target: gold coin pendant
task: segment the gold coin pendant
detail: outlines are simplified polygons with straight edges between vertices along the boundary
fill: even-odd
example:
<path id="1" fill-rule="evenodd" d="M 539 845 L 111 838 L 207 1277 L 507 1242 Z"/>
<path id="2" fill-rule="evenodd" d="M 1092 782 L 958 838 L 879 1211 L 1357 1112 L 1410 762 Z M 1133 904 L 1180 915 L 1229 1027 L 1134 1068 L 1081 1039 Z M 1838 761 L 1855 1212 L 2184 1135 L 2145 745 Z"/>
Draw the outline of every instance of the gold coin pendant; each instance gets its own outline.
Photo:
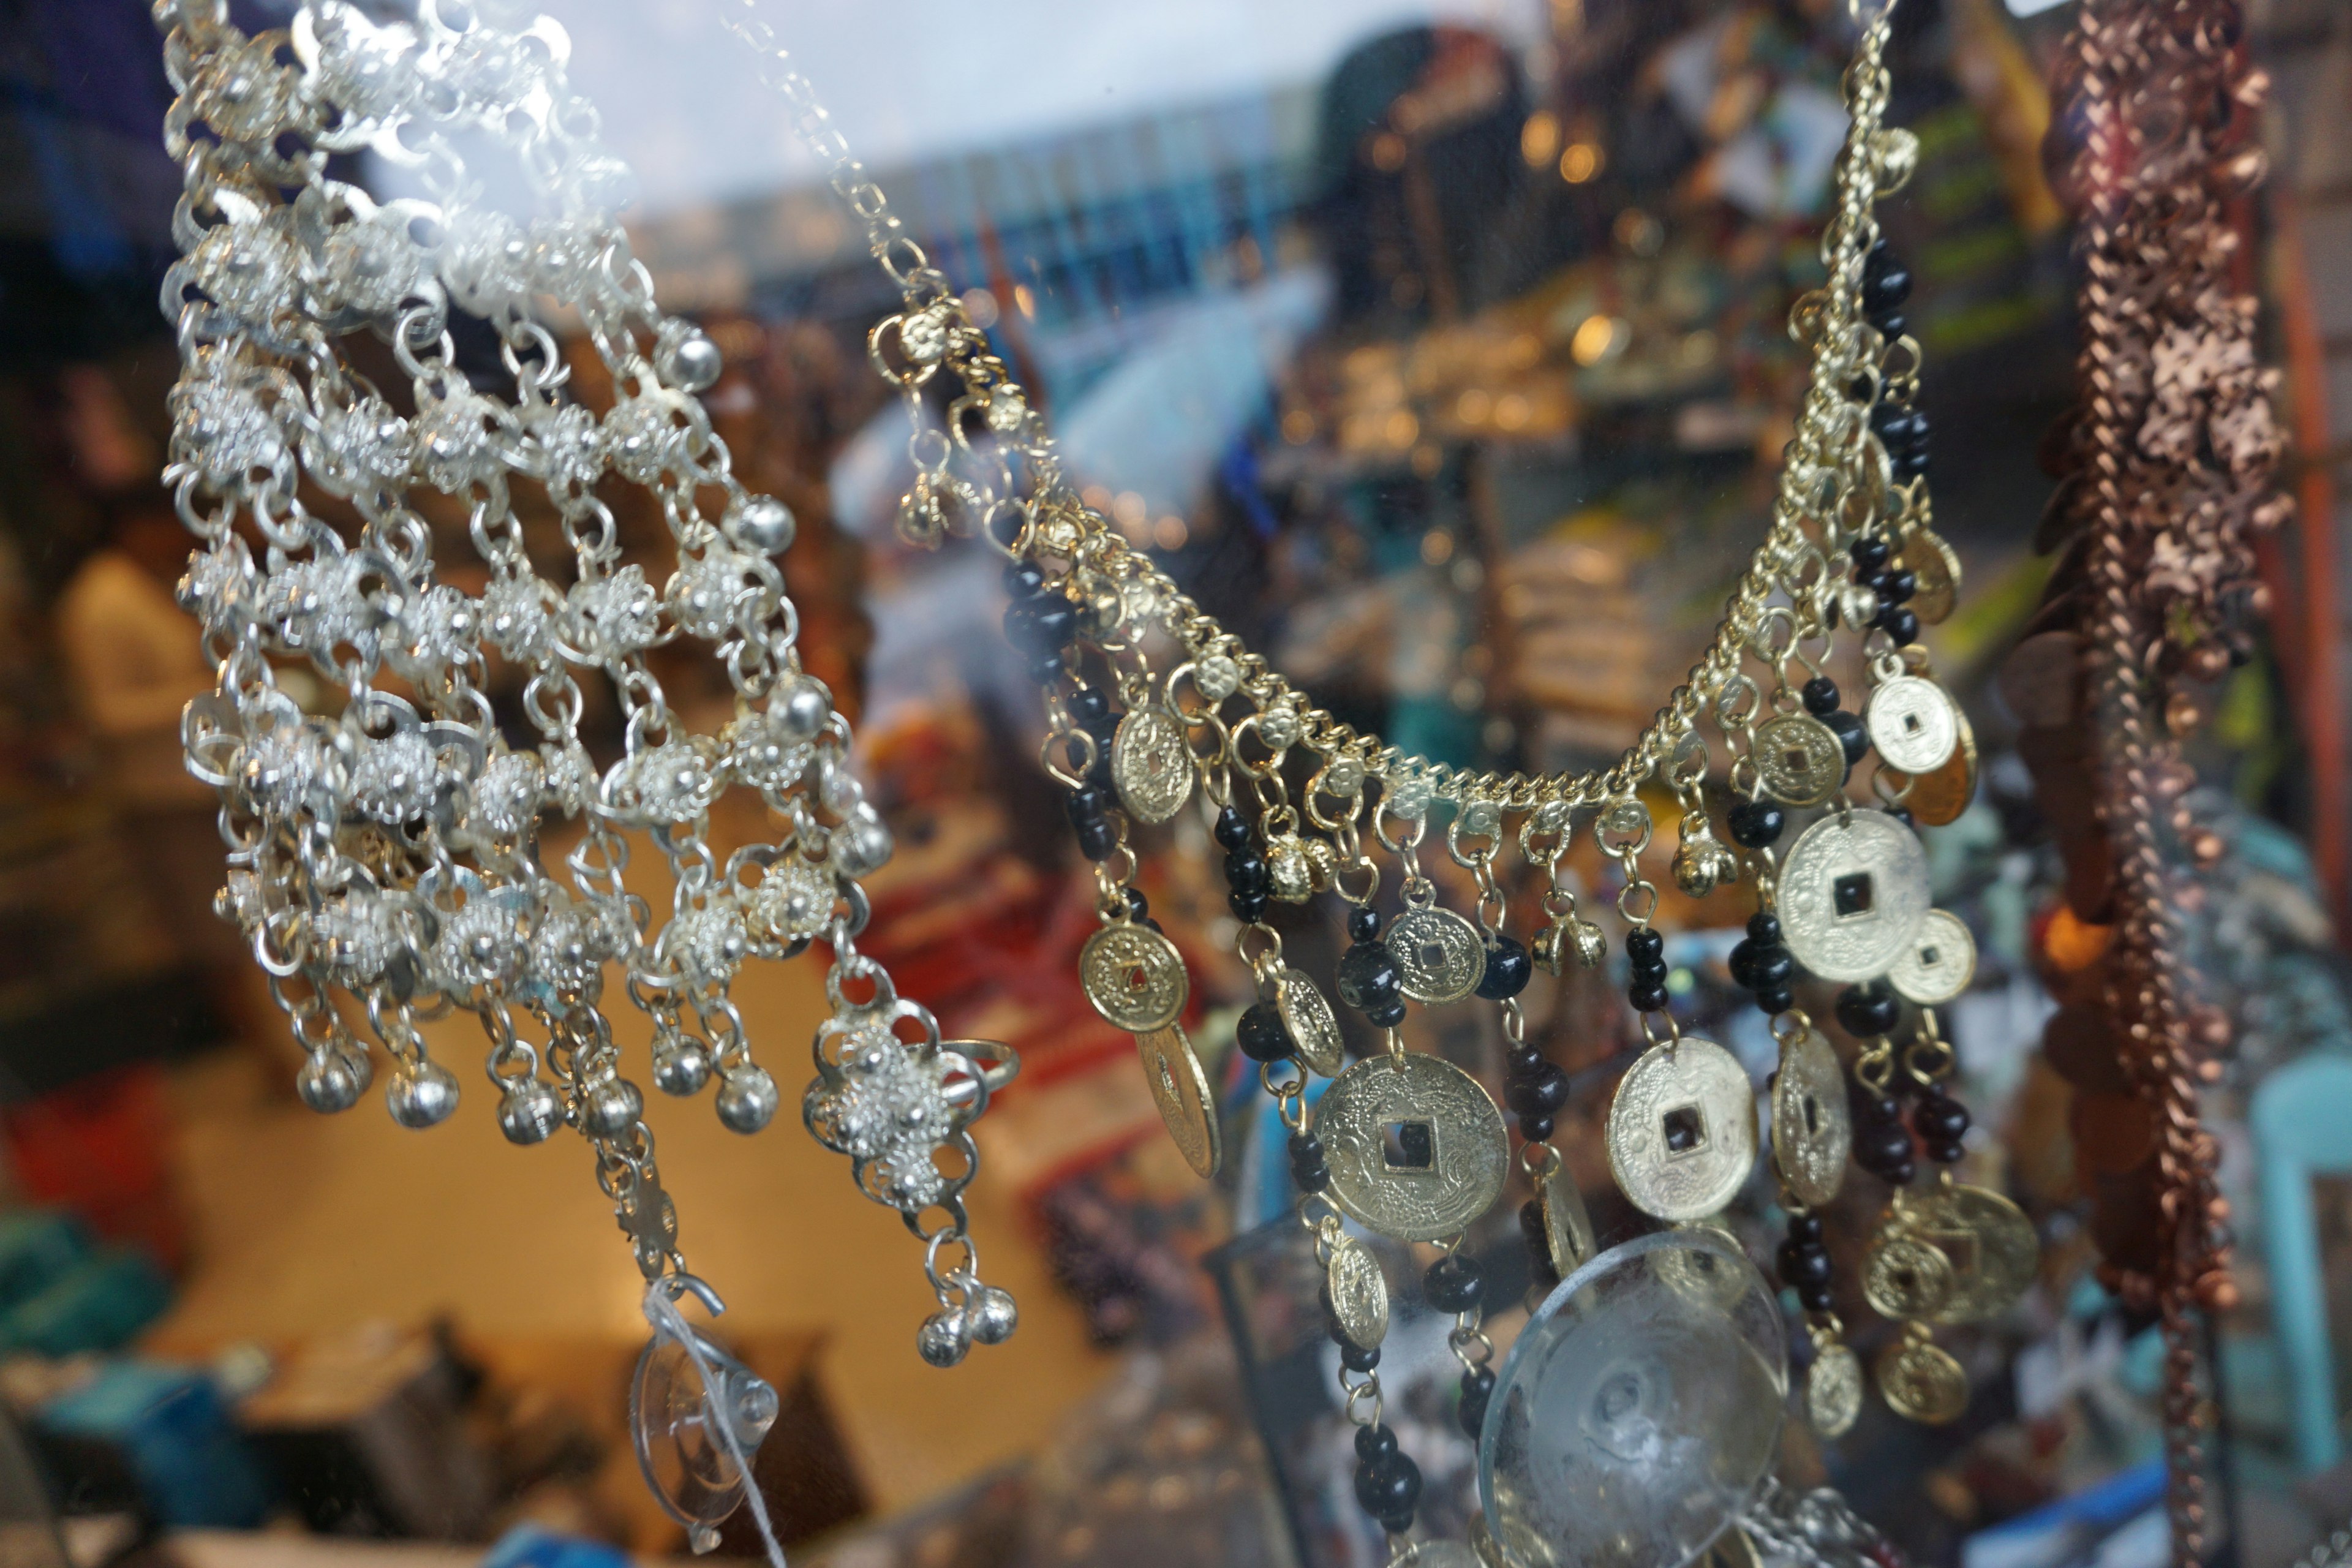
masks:
<path id="1" fill-rule="evenodd" d="M 1766 721 L 1755 732 L 1753 753 L 1766 792 L 1786 805 L 1813 807 L 1830 800 L 1843 787 L 1848 770 L 1844 749 L 1836 733 L 1809 712 L 1787 712 Z"/>
<path id="2" fill-rule="evenodd" d="M 1403 995 L 1426 1005 L 1446 1005 L 1471 995 L 1485 973 L 1485 947 L 1476 928 L 1463 916 L 1433 905 L 1405 910 L 1390 928 L 1385 940 L 1399 970 Z"/>
<path id="3" fill-rule="evenodd" d="M 1280 979 L 1276 999 L 1277 1011 L 1300 1060 L 1314 1072 L 1326 1077 L 1336 1077 L 1345 1067 L 1344 1044 L 1339 1026 L 1330 1005 L 1310 977 L 1297 968 L 1286 968 Z"/>
<path id="4" fill-rule="evenodd" d="M 1622 1077 L 1612 1102 L 1608 1125 L 1608 1151 L 1613 1176 L 1628 1199 L 1646 1213 L 1668 1222 L 1701 1218 L 1721 1210 L 1746 1180 L 1756 1157 L 1754 1097 L 1745 1070 L 1727 1049 L 1704 1038 L 1685 1037 L 1647 1051 Z"/>
<path id="5" fill-rule="evenodd" d="M 1974 975 L 1976 955 L 1972 936 L 1966 923 L 1949 911 L 1932 910 L 1925 916 L 1916 934 L 1889 967 L 1887 978 L 1894 990 L 1909 1001 L 1925 1006 L 1948 1003 L 1966 992 Z"/>
<path id="6" fill-rule="evenodd" d="M 1130 1033 L 1141 1035 L 1173 1025 L 1181 1015 L 1189 995 L 1189 981 L 1181 957 L 1168 938 L 1145 926 L 1123 922 L 1104 927 L 1087 941 L 1081 952 L 1079 966 L 1082 986 L 1090 1003 L 1108 1022 Z"/>
<path id="7" fill-rule="evenodd" d="M 1141 823 L 1159 824 L 1171 819 L 1190 797 L 1193 783 L 1193 760 L 1180 722 L 1162 708 L 1144 705 L 1130 711 L 1118 723 L 1111 747 L 1110 772 L 1122 805 Z"/>
<path id="8" fill-rule="evenodd" d="M 1204 1180 L 1215 1176 L 1222 1162 L 1222 1136 L 1212 1086 L 1185 1031 L 1178 1025 L 1138 1035 L 1137 1044 L 1147 1083 L 1171 1137 L 1194 1172 Z"/>
<path id="9" fill-rule="evenodd" d="M 1930 772 L 1945 764 L 1958 744 L 1957 706 L 1938 684 L 1924 677 L 1902 675 L 1880 683 L 1871 693 L 1864 710 L 1864 722 L 1872 742 L 1889 766 L 1914 774 Z"/>
<path id="10" fill-rule="evenodd" d="M 1791 1195 L 1808 1207 L 1821 1207 L 1834 1199 L 1842 1184 L 1852 1147 L 1851 1116 L 1842 1066 L 1833 1048 L 1819 1031 L 1809 1029 L 1785 1045 L 1772 1087 L 1771 1145 L 1776 1167 Z"/>
<path id="11" fill-rule="evenodd" d="M 1864 1395 L 1864 1377 L 1858 1356 L 1845 1344 L 1833 1342 L 1822 1347 L 1807 1373 L 1803 1398 L 1808 1423 L 1820 1437 L 1833 1439 L 1849 1431 L 1859 1415 Z"/>
<path id="12" fill-rule="evenodd" d="M 1501 1112 L 1478 1081 L 1444 1060 L 1426 1054 L 1378 1055 L 1348 1066 L 1318 1100 L 1311 1130 L 1323 1145 L 1332 1182 L 1328 1194 L 1342 1212 L 1375 1232 L 1409 1241 L 1432 1241 L 1454 1235 L 1493 1205 L 1507 1177 L 1510 1145 Z"/>

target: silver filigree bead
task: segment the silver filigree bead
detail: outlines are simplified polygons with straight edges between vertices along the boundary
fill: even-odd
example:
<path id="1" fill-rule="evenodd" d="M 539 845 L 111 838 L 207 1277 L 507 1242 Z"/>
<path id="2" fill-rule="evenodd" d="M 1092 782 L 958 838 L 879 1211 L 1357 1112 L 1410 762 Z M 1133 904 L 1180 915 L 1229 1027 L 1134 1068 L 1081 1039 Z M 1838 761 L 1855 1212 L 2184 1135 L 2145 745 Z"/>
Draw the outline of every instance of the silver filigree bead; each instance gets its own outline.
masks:
<path id="1" fill-rule="evenodd" d="M 604 964 L 625 950 L 612 924 L 594 906 L 565 901 L 545 911 L 531 937 L 529 970 L 532 978 L 558 996 L 592 996 L 601 989 Z"/>
<path id="2" fill-rule="evenodd" d="M 324 726 L 315 721 L 278 721 L 248 736 L 237 751 L 231 771 L 245 796 L 263 816 L 278 821 L 306 812 L 329 820 L 340 816 L 344 797 L 352 786 L 345 749 Z"/>
<path id="3" fill-rule="evenodd" d="M 800 778 L 814 753 L 813 744 L 793 742 L 781 721 L 768 711 L 740 714 L 721 734 L 729 771 L 735 779 L 754 789 L 772 792 L 786 789 Z"/>
<path id="4" fill-rule="evenodd" d="M 501 751 L 491 757 L 473 784 L 464 826 L 469 837 L 501 841 L 519 839 L 537 822 L 546 786 L 546 770 L 536 752 Z"/>
<path id="5" fill-rule="evenodd" d="M 275 61 L 268 48 L 254 39 L 226 41 L 192 74 L 188 86 L 188 100 L 193 119 L 202 121 L 224 140 L 258 144 L 272 141 L 294 116 L 297 99 L 297 73 Z"/>
<path id="6" fill-rule="evenodd" d="M 265 326 L 281 312 L 292 310 L 299 300 L 303 272 L 301 252 L 274 220 L 222 223 L 207 233 L 187 258 L 188 276 L 200 290 L 224 311 L 254 327 Z"/>
<path id="7" fill-rule="evenodd" d="M 344 894 L 330 897 L 308 918 L 310 955 L 336 979 L 350 986 L 363 985 L 382 976 L 400 948 L 401 940 L 389 908 L 380 896 L 362 883 Z"/>
<path id="8" fill-rule="evenodd" d="M 662 944 L 691 984 L 699 987 L 722 987 L 733 977 L 750 951 L 744 919 L 731 900 L 720 899 L 700 908 L 689 910 L 675 917 L 663 933 Z"/>
<path id="9" fill-rule="evenodd" d="M 584 749 L 576 741 L 560 746 L 553 742 L 541 746 L 540 754 L 546 772 L 546 796 L 567 816 L 578 816 L 593 796 L 598 782 L 593 762 Z"/>
<path id="10" fill-rule="evenodd" d="M 919 364 L 935 363 L 943 357 L 947 350 L 950 318 L 948 310 L 941 306 L 935 305 L 908 313 L 902 320 L 899 330 L 900 345 L 910 360 Z"/>
<path id="11" fill-rule="evenodd" d="M 184 379 L 174 390 L 171 402 L 174 419 L 173 450 L 176 458 L 194 468 L 214 492 L 239 497 L 248 489 L 255 473 L 277 474 L 291 465 L 292 454 L 279 420 L 248 385 L 216 374 Z"/>
<path id="12" fill-rule="evenodd" d="M 413 431 L 417 469 L 426 482 L 450 495 L 461 495 L 499 479 L 504 469 L 499 432 L 503 420 L 499 406 L 453 379 L 445 382 L 436 394 L 423 395 Z"/>
<path id="13" fill-rule="evenodd" d="M 362 741 L 352 773 L 352 805 L 362 816 L 391 826 L 430 815 L 437 795 L 439 768 L 434 748 L 422 733 L 403 730 L 383 739 Z"/>
<path id="14" fill-rule="evenodd" d="M 318 432 L 305 437 L 304 455 L 312 476 L 329 492 L 373 503 L 383 492 L 405 483 L 413 465 L 414 450 L 409 424 L 380 398 L 370 395 L 347 407 L 330 407 L 322 411 Z"/>
<path id="15" fill-rule="evenodd" d="M 482 620 L 488 640 L 505 658 L 520 664 L 537 665 L 552 650 L 551 620 L 547 607 L 545 584 L 538 578 L 527 574 L 492 576 L 481 603 Z"/>
<path id="16" fill-rule="evenodd" d="M 251 620 L 255 613 L 260 581 L 248 553 L 238 541 L 230 536 L 210 550 L 192 554 L 188 570 L 176 585 L 174 597 L 183 609 L 197 618 L 214 636 L 230 636 Z"/>
<path id="17" fill-rule="evenodd" d="M 314 294 L 320 315 L 331 317 L 343 311 L 378 321 L 392 317 L 406 300 L 424 291 L 427 260 L 402 226 L 387 218 L 365 218 L 336 224 L 328 230 L 320 246 L 320 265 L 312 271 Z"/>
<path id="18" fill-rule="evenodd" d="M 584 499 L 601 476 L 605 464 L 605 428 L 591 411 L 574 403 L 537 412 L 523 427 L 528 438 L 518 459 L 524 470 L 539 479 L 559 504 Z"/>
<path id="19" fill-rule="evenodd" d="M 385 649 L 387 660 L 395 671 L 411 680 L 428 685 L 435 682 L 452 666 L 472 654 L 483 633 L 478 605 L 454 587 L 445 584 L 433 587 L 407 605 Z"/>
<path id="20" fill-rule="evenodd" d="M 473 897 L 460 909 L 445 919 L 431 955 L 430 972 L 442 989 L 461 992 L 509 980 L 521 972 L 529 955 L 529 926 L 516 902 L 493 895 Z"/>
<path id="21" fill-rule="evenodd" d="M 750 895 L 748 913 L 754 930 L 764 932 L 769 940 L 780 945 L 817 937 L 831 926 L 840 891 L 834 877 L 824 869 L 796 858 L 771 868 Z"/>
<path id="22" fill-rule="evenodd" d="M 750 560 L 722 546 L 713 546 L 698 558 L 686 558 L 667 585 L 664 595 L 676 624 L 689 635 L 710 643 L 719 641 L 736 632 L 736 612 L 740 602 L 758 590 Z"/>
<path id="23" fill-rule="evenodd" d="M 349 5 L 320 5 L 312 21 L 319 47 L 314 66 L 303 85 L 308 96 L 342 110 L 347 117 L 361 122 L 380 121 L 408 108 L 417 100 L 416 40 L 413 28 L 403 22 L 380 26 Z"/>
<path id="24" fill-rule="evenodd" d="M 520 308 L 530 289 L 533 260 L 532 247 L 520 226 L 502 213 L 488 208 L 454 208 L 448 211 L 439 258 L 439 273 L 453 300 L 467 310 L 495 321 L 504 321 Z"/>
<path id="25" fill-rule="evenodd" d="M 562 615 L 562 641 L 585 663 L 608 666 L 654 645 L 660 637 L 660 601 L 641 567 L 633 563 L 605 575 L 575 583 L 566 596 Z"/>
<path id="26" fill-rule="evenodd" d="M 606 448 L 613 468 L 635 484 L 656 486 L 667 472 L 684 473 L 691 469 L 698 437 L 691 426 L 677 422 L 685 402 L 675 394 L 660 393 L 622 397 L 604 419 Z"/>
<path id="27" fill-rule="evenodd" d="M 703 750 L 708 742 L 679 739 L 618 761 L 604 777 L 598 798 L 620 818 L 635 826 L 688 823 L 703 816 L 723 787 Z"/>

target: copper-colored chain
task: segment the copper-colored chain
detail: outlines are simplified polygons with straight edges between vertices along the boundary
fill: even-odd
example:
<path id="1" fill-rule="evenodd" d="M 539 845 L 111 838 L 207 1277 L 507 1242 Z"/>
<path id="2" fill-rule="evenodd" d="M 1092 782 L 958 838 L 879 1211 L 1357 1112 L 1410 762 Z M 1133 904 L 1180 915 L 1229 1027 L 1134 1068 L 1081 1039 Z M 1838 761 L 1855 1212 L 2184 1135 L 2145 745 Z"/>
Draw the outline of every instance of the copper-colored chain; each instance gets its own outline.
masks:
<path id="1" fill-rule="evenodd" d="M 2167 1349 L 2164 1402 L 2174 1561 L 2197 1563 L 2206 1538 L 2198 1332 L 2192 1311 L 2233 1300 L 2213 1138 L 2199 1125 L 2200 1059 L 2216 1024 L 2192 1007 L 2174 912 L 2182 845 L 2205 860 L 2219 846 L 2193 833 L 2182 799 L 2192 779 L 2180 742 L 2201 717 L 2197 687 L 2227 672 L 2239 616 L 2253 605 L 2251 533 L 2287 514 L 2270 483 L 2281 444 L 2268 400 L 2274 380 L 2254 360 L 2252 300 L 2232 292 L 2228 269 L 2238 242 L 2226 205 L 2261 179 L 2262 153 L 2244 140 L 2266 81 L 2242 60 L 2237 0 L 2084 0 L 2062 63 L 2056 136 L 2071 137 L 2063 192 L 2079 222 L 2082 403 L 2072 427 L 2066 521 L 2083 530 L 2080 633 L 2090 713 L 2095 721 L 2098 819 L 2109 852 L 2112 935 L 2105 967 L 2105 1002 L 2120 1028 L 2127 1076 L 2157 1113 L 2155 1268 L 2107 1274 L 2127 1300 L 2158 1308 Z"/>

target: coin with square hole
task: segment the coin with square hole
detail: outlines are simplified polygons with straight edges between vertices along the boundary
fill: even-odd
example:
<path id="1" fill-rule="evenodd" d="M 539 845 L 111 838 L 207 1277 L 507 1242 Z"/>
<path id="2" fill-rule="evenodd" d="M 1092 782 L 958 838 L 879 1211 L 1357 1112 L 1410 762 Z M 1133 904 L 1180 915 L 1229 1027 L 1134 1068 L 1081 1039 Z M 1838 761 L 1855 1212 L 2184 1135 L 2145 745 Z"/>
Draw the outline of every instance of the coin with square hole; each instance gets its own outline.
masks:
<path id="1" fill-rule="evenodd" d="M 1932 910 L 1924 918 L 1916 933 L 1890 966 L 1886 978 L 1895 990 L 1907 1000 L 1921 1005 L 1935 1005 L 1949 1002 L 1966 992 L 1974 976 L 1976 955 L 1972 935 L 1963 920 L 1947 910 Z"/>
<path id="2" fill-rule="evenodd" d="M 1717 1213 L 1736 1194 L 1752 1167 L 1757 1150 L 1754 1097 L 1745 1070 L 1731 1054 L 1713 1042 L 1692 1036 L 1645 1052 L 1621 1079 L 1610 1110 L 1607 1141 L 1612 1173 L 1627 1198 L 1644 1212 L 1670 1222 L 1699 1218 Z"/>
<path id="3" fill-rule="evenodd" d="M 1485 948 L 1475 926 L 1455 912 L 1435 905 L 1405 910 L 1391 926 L 1385 939 L 1400 972 L 1402 991 L 1406 996 L 1427 1005 L 1444 1005 L 1461 1000 L 1475 992 L 1485 970 Z"/>
<path id="4" fill-rule="evenodd" d="M 1142 925 L 1123 922 L 1106 926 L 1088 940 L 1081 952 L 1079 967 L 1082 988 L 1097 1012 L 1114 1026 L 1142 1036 L 1173 1024 L 1181 1015 L 1189 995 L 1189 979 L 1181 955 L 1167 937 Z"/>
<path id="5" fill-rule="evenodd" d="M 1777 900 L 1786 946 L 1799 963 L 1822 979 L 1843 982 L 1868 980 L 1884 974 L 1913 939 L 1929 909 L 1930 889 L 1926 856 L 1917 836 L 1883 812 L 1859 809 L 1826 816 L 1801 835 L 1783 864 Z"/>
<path id="6" fill-rule="evenodd" d="M 1812 714 L 1800 711 L 1779 714 L 1757 728 L 1752 752 L 1765 789 L 1774 799 L 1790 806 L 1810 807 L 1828 802 L 1843 787 L 1848 770 L 1843 746 L 1835 732 Z"/>
<path id="7" fill-rule="evenodd" d="M 1933 679 L 1906 674 L 1882 682 L 1872 691 L 1864 710 L 1864 721 L 1871 742 L 1889 766 L 1914 774 L 1930 772 L 1945 764 L 1958 744 L 1958 711 L 1951 699 Z"/>
<path id="8" fill-rule="evenodd" d="M 1983 1322 L 2004 1312 L 2031 1285 L 2039 1264 L 2039 1238 L 2031 1220 L 2009 1199 L 1987 1189 L 1951 1182 L 1936 1187 L 1910 1205 L 1915 1235 L 1942 1252 L 1951 1265 L 1954 1283 L 1948 1299 L 1931 1314 L 1939 1324 Z"/>
<path id="9" fill-rule="evenodd" d="M 1510 1146 L 1502 1114 L 1478 1081 L 1442 1058 L 1418 1053 L 1381 1054 L 1353 1063 L 1334 1080 L 1317 1105 L 1312 1131 L 1324 1148 L 1333 1203 L 1348 1216 L 1379 1233 L 1411 1241 L 1436 1240 L 1455 1234 L 1494 1204 L 1507 1173 Z"/>
<path id="10" fill-rule="evenodd" d="M 1771 1146 L 1776 1168 L 1790 1195 L 1810 1208 L 1832 1202 L 1842 1185 L 1852 1146 L 1852 1127 L 1843 1072 L 1834 1048 L 1819 1031 L 1808 1029 L 1785 1044 L 1772 1084 Z"/>

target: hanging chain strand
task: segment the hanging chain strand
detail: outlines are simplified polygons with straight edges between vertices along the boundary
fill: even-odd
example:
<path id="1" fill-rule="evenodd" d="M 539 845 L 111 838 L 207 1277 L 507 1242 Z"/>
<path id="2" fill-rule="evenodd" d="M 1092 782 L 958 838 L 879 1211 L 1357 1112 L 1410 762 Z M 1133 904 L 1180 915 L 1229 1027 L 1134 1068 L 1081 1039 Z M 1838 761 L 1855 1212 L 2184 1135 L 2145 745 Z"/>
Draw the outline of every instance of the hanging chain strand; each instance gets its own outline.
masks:
<path id="1" fill-rule="evenodd" d="M 2061 66 L 2054 137 L 2079 126 L 2064 190 L 2079 218 L 2082 404 L 2071 431 L 2072 472 L 2056 505 L 2070 527 L 2088 529 L 2083 656 L 2096 731 L 2099 818 L 2110 849 L 2113 940 L 2105 973 L 2107 1004 L 2125 1031 L 2126 1070 L 2158 1113 L 2157 1258 L 2152 1272 L 2116 1278 L 2126 1296 L 2158 1307 L 2166 1350 L 2163 1400 L 2173 1561 L 2199 1562 L 2207 1536 L 2197 1312 L 2233 1300 L 2213 1138 L 2199 1122 L 2200 1065 L 2175 899 L 2189 772 L 2179 743 L 2199 718 L 2189 684 L 2225 674 L 2252 580 L 2251 534 L 2287 515 L 2270 481 L 2282 443 L 2268 404 L 2273 378 L 2254 363 L 2252 301 L 2235 293 L 2228 273 L 2238 242 L 2227 205 L 2262 178 L 2262 153 L 2247 141 L 2263 82 L 2240 57 L 2241 10 L 2235 0 L 2083 0 Z"/>

